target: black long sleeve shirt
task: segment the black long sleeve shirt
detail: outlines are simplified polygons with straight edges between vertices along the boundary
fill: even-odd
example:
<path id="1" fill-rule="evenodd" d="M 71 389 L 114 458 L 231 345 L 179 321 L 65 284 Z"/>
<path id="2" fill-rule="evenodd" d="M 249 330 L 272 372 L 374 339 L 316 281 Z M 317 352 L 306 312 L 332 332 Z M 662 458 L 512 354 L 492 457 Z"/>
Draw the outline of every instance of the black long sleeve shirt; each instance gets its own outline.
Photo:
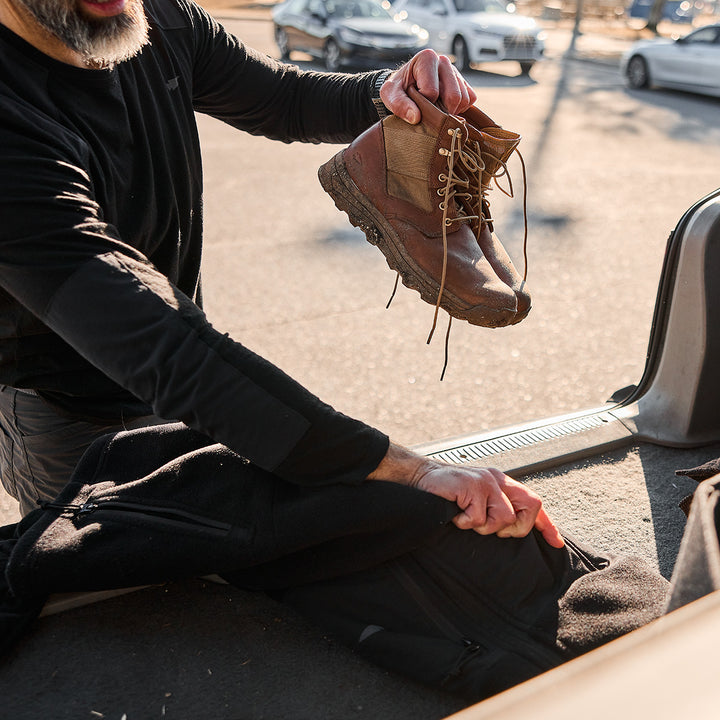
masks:
<path id="1" fill-rule="evenodd" d="M 229 34 L 191 0 L 145 0 L 152 40 L 139 55 L 111 70 L 80 69 L 51 59 L 0 24 L 0 384 L 33 389 L 68 415 L 108 421 L 149 413 L 186 423 L 266 469 L 298 483 L 359 482 L 378 465 L 388 446 L 387 436 L 332 409 L 271 364 L 213 328 L 197 304 L 202 240 L 202 166 L 194 111 L 207 113 L 245 131 L 284 141 L 347 142 L 378 119 L 370 99 L 374 73 L 355 76 L 305 72 L 256 53 Z"/>

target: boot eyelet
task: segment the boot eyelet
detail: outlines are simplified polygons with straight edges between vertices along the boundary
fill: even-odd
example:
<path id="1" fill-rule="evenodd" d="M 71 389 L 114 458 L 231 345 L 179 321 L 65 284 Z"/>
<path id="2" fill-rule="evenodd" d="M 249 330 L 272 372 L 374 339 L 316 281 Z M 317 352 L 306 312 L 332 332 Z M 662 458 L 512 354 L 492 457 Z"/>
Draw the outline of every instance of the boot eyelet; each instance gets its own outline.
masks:
<path id="1" fill-rule="evenodd" d="M 442 174 L 441 174 L 439 175 L 438 176 L 438 180 L 441 182 L 446 182 L 447 180 L 448 179 L 446 175 Z"/>

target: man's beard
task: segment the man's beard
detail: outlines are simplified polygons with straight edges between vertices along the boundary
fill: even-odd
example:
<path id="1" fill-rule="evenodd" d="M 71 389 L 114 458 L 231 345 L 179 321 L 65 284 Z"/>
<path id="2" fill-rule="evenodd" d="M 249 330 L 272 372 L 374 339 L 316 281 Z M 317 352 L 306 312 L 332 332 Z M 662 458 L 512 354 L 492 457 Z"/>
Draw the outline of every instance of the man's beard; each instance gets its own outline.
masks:
<path id="1" fill-rule="evenodd" d="M 142 0 L 129 0 L 123 14 L 100 19 L 90 18 L 82 14 L 76 5 L 75 0 L 15 0 L 17 4 L 23 7 L 44 29 L 57 38 L 67 47 L 81 55 L 90 67 L 111 67 L 138 54 L 144 45 L 148 44 L 148 32 L 149 28 L 143 5 Z"/>

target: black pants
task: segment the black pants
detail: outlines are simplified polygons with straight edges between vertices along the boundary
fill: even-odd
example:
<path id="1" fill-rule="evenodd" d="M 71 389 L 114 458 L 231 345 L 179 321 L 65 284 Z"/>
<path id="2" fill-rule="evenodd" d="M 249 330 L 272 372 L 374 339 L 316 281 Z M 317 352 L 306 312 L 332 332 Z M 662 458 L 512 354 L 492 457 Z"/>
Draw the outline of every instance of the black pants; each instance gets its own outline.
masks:
<path id="1" fill-rule="evenodd" d="M 69 419 L 60 415 L 33 391 L 20 390 L 6 386 L 0 386 L 0 479 L 4 488 L 20 504 L 20 512 L 23 516 L 38 506 L 38 501 L 50 500 L 56 497 L 69 480 L 79 460 L 91 443 L 100 436 L 121 430 L 155 425 L 164 421 L 154 416 L 138 418 L 121 425 L 109 425 Z"/>

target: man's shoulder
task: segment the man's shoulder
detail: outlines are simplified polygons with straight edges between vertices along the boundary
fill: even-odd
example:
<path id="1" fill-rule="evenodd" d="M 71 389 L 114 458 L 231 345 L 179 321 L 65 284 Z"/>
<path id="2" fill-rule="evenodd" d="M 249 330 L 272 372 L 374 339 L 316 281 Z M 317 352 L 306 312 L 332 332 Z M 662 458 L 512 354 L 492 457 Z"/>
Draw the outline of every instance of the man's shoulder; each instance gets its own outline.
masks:
<path id="1" fill-rule="evenodd" d="M 157 27 L 166 30 L 180 29 L 194 26 L 197 21 L 205 12 L 192 0 L 145 0 L 145 9 L 148 16 Z"/>

